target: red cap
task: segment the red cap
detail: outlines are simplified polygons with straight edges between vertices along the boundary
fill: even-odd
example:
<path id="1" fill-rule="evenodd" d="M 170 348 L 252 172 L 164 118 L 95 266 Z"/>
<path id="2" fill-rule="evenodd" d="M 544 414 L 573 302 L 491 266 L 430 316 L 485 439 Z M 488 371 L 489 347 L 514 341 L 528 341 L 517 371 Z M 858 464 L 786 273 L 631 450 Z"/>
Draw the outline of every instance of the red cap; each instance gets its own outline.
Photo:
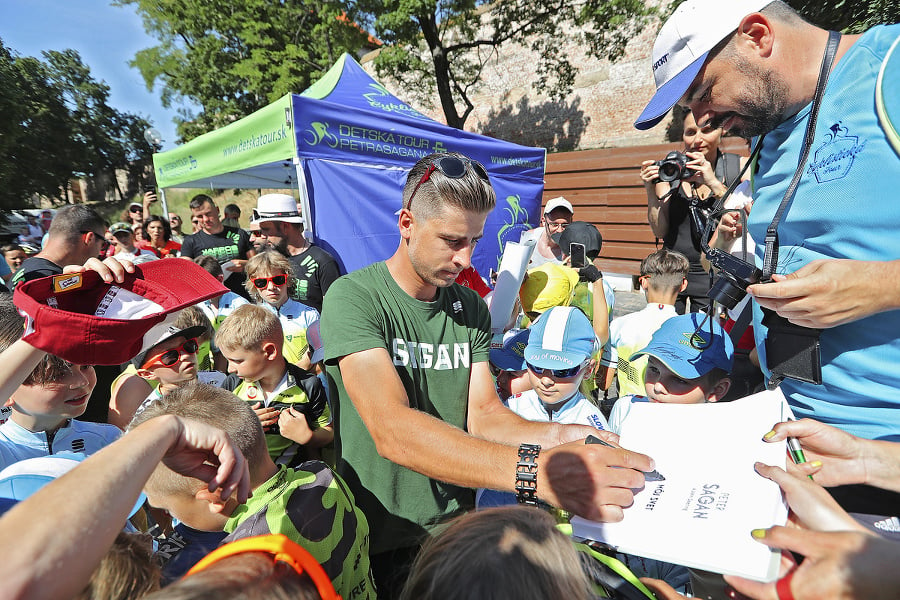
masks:
<path id="1" fill-rule="evenodd" d="M 144 334 L 165 319 L 166 315 L 229 291 L 218 280 L 192 261 L 176 259 L 167 259 L 135 265 L 134 274 L 126 274 L 123 284 L 105 283 L 95 271 L 52 276 L 26 282 L 16 287 L 13 300 L 27 321 L 23 340 L 37 348 L 76 364 L 95 365 L 118 365 L 130 360 L 142 350 Z"/>

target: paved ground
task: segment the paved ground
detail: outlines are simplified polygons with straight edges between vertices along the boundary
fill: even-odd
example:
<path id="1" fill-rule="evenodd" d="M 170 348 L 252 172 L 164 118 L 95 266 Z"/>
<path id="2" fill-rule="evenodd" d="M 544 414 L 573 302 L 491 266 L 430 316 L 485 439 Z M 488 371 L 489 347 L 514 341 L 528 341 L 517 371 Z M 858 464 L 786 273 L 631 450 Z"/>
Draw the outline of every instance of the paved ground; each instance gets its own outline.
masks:
<path id="1" fill-rule="evenodd" d="M 613 318 L 641 310 L 646 306 L 646 300 L 643 292 L 621 291 L 615 291 L 615 297 L 616 299 L 613 311 Z"/>

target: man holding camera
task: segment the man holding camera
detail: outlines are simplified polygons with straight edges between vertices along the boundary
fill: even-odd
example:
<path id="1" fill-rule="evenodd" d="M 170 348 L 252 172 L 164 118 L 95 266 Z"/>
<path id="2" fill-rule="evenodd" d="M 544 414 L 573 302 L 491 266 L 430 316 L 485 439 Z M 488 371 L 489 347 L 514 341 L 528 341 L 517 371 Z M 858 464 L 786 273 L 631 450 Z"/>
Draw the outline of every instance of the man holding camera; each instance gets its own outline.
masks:
<path id="1" fill-rule="evenodd" d="M 898 124 L 885 124 L 883 115 L 897 115 L 897 94 L 883 94 L 881 86 L 896 82 L 899 52 L 890 53 L 900 33 L 900 26 L 877 26 L 861 35 L 839 36 L 807 23 L 783 2 L 764 0 L 687 0 L 661 29 L 653 53 L 657 92 L 635 124 L 640 130 L 655 126 L 677 101 L 689 107 L 701 125 L 722 126 L 743 136 L 764 136 L 753 182 L 755 203 L 748 225 L 754 239 L 769 241 L 756 247 L 757 265 L 765 268 L 763 282 L 746 287 L 755 300 L 754 325 L 759 355 L 769 377 L 772 367 L 766 341 L 772 332 L 767 328 L 760 306 L 817 335 L 809 372 L 791 375 L 781 384 L 797 416 L 815 418 L 864 437 L 900 441 L 899 390 L 900 381 L 900 237 L 895 226 L 900 220 L 900 204 L 896 200 L 896 186 L 900 176 L 900 160 L 891 142 Z M 805 139 L 810 118 L 815 119 L 811 139 Z M 799 159 L 808 150 L 805 166 Z"/>

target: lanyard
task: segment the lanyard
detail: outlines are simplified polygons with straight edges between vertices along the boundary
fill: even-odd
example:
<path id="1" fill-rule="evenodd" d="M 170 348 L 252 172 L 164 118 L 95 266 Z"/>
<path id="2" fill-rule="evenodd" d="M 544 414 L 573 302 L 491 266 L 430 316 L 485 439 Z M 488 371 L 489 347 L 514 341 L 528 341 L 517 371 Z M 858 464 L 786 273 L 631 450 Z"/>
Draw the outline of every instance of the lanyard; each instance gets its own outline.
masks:
<path id="1" fill-rule="evenodd" d="M 836 54 L 841 36 L 839 32 L 829 31 L 829 36 L 822 62 L 806 130 L 798 166 L 781 202 L 766 233 L 765 242 L 765 252 L 763 264 L 763 281 L 769 280 L 777 268 L 778 252 L 778 226 L 781 220 L 786 214 L 803 172 L 808 157 L 815 133 L 815 129 L 819 108 Z"/>

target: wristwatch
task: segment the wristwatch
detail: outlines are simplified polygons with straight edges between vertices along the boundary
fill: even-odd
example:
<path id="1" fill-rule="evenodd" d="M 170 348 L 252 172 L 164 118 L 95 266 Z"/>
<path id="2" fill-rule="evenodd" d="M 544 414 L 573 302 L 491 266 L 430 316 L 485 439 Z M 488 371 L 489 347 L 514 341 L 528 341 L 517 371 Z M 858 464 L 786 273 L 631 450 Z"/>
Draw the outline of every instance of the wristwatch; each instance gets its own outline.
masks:
<path id="1" fill-rule="evenodd" d="M 531 505 L 536 507 L 540 504 L 536 494 L 537 482 L 537 470 L 538 466 L 536 461 L 541 449 L 540 445 L 524 443 L 519 446 L 518 453 L 519 458 L 516 468 L 516 477 L 515 486 L 517 501 L 521 504 Z"/>

